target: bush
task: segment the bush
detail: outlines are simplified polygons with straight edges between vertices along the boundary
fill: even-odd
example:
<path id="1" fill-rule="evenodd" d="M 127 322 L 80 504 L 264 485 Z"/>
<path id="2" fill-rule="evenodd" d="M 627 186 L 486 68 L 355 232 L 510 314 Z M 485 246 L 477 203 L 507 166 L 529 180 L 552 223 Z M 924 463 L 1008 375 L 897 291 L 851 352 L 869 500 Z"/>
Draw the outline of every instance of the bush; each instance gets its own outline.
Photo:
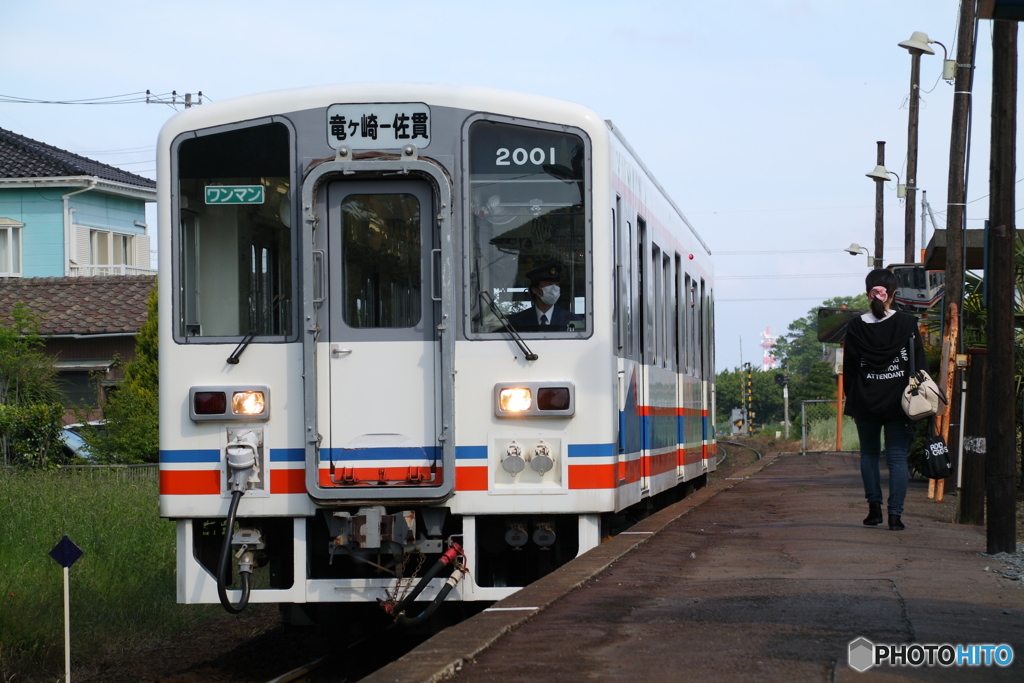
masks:
<path id="1" fill-rule="evenodd" d="M 3 452 L 3 462 L 8 465 L 18 465 L 42 468 L 63 460 L 61 433 L 63 422 L 64 409 L 58 404 L 31 404 L 23 406 L 0 405 L 0 448 Z"/>

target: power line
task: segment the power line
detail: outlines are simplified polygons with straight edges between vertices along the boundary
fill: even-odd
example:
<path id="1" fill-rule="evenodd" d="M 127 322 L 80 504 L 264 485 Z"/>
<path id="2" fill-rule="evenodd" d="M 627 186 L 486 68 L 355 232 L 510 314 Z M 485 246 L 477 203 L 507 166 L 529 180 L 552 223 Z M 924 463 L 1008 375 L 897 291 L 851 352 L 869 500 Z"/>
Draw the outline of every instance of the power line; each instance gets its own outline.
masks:
<path id="1" fill-rule="evenodd" d="M 812 278 L 827 278 L 850 277 L 863 277 L 866 272 L 858 272 L 856 273 L 842 273 L 779 275 L 772 274 L 768 275 L 748 275 L 726 276 L 720 276 L 715 279 L 719 280 L 756 279 L 789 279 Z"/>
<path id="2" fill-rule="evenodd" d="M 716 298 L 714 303 L 727 302 L 745 302 L 768 301 L 805 301 L 809 300 L 814 301 L 823 301 L 823 297 L 794 297 L 790 298 L 780 297 L 772 297 L 768 298 L 749 298 L 727 299 Z"/>
<path id="3" fill-rule="evenodd" d="M 145 103 L 150 91 L 144 91 L 111 96 L 77 99 L 79 100 L 45 100 L 0 94 L 0 102 L 34 104 L 84 105 L 103 105 L 124 104 Z"/>
<path id="4" fill-rule="evenodd" d="M 723 256 L 746 255 L 781 254 L 808 253 L 837 253 L 844 250 L 837 248 L 835 249 L 817 249 L 795 250 L 762 250 L 740 251 L 713 251 L 714 257 Z"/>

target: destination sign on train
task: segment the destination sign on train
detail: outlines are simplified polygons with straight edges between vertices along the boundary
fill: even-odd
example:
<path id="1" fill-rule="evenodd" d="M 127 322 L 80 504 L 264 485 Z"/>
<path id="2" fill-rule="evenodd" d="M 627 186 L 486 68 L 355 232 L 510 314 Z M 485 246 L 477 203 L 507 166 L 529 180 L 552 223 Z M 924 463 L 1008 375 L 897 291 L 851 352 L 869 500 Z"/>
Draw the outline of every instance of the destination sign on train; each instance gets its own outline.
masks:
<path id="1" fill-rule="evenodd" d="M 218 186 L 205 186 L 205 204 L 263 204 L 265 195 L 263 185 L 227 186 Z"/>
<path id="2" fill-rule="evenodd" d="M 366 104 L 335 104 L 327 108 L 327 137 L 332 148 L 337 149 L 344 144 L 354 150 L 397 148 L 410 143 L 421 149 L 427 147 L 431 139 L 429 106 L 422 103 L 370 103 Z"/>

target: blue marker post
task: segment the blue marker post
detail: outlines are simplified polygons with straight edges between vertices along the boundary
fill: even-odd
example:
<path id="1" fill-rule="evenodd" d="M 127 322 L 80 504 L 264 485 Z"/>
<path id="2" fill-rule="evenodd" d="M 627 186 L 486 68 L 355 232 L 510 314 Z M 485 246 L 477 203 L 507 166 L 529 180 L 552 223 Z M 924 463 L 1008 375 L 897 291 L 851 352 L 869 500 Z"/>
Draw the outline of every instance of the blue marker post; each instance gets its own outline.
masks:
<path id="1" fill-rule="evenodd" d="M 64 577 L 64 612 L 65 634 L 65 652 L 66 682 L 71 683 L 70 638 L 70 606 L 69 583 L 69 568 L 83 555 L 83 551 L 65 535 L 59 543 L 48 554 L 59 564 L 63 567 Z"/>

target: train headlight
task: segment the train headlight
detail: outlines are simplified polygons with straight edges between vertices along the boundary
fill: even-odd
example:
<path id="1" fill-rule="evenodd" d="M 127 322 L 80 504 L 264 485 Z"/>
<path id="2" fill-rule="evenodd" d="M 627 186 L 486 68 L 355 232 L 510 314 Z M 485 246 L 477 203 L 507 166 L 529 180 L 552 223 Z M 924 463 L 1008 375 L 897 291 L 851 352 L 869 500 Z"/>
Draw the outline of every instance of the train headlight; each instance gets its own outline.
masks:
<path id="1" fill-rule="evenodd" d="M 257 385 L 237 386 L 214 386 L 192 387 L 189 393 L 189 413 L 192 420 L 198 422 L 208 421 L 233 422 L 265 421 L 269 419 L 270 399 L 268 387 Z"/>
<path id="2" fill-rule="evenodd" d="M 232 398 L 232 413 L 236 415 L 244 415 L 249 416 L 262 415 L 265 410 L 266 404 L 264 391 L 254 390 L 234 392 Z"/>
<path id="3" fill-rule="evenodd" d="M 499 392 L 498 406 L 500 411 L 506 413 L 520 413 L 531 410 L 532 404 L 532 394 L 529 388 L 514 387 L 501 389 Z"/>
<path id="4" fill-rule="evenodd" d="M 573 382 L 559 381 L 535 381 L 531 382 L 503 383 L 494 386 L 494 412 L 497 417 L 571 417 L 575 413 L 574 388 Z"/>

